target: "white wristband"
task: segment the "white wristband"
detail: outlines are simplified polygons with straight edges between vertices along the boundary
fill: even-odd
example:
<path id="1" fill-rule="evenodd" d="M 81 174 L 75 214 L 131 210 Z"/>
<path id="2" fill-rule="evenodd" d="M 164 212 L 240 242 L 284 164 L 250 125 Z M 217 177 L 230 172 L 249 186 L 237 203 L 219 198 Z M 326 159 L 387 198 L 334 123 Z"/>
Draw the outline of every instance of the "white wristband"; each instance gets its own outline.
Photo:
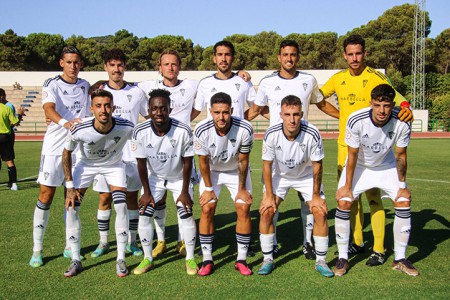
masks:
<path id="1" fill-rule="evenodd" d="M 399 188 L 404 189 L 408 186 L 407 185 L 406 182 L 399 182 Z"/>
<path id="2" fill-rule="evenodd" d="M 67 120 L 62 118 L 62 119 L 59 120 L 58 123 L 61 127 L 64 127 L 65 124 L 69 122 Z"/>
<path id="3" fill-rule="evenodd" d="M 204 190 L 210 192 L 214 191 L 213 190 L 213 187 L 205 187 Z"/>
<path id="4" fill-rule="evenodd" d="M 74 188 L 74 186 L 73 181 L 66 181 L 65 185 L 66 187 L 66 189 L 70 189 Z"/>

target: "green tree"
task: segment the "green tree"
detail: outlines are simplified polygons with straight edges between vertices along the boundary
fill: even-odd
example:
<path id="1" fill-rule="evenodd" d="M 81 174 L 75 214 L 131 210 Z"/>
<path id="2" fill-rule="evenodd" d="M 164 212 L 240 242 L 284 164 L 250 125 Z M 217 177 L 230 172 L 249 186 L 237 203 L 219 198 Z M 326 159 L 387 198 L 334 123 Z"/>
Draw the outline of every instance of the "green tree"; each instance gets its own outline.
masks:
<path id="1" fill-rule="evenodd" d="M 68 45 L 72 45 L 78 48 L 83 55 L 84 65 L 84 71 L 99 71 L 103 70 L 103 63 L 102 54 L 104 51 L 105 46 L 103 44 L 99 43 L 94 39 L 90 38 L 85 38 L 82 36 L 77 36 L 73 35 L 64 42 Z"/>
<path id="2" fill-rule="evenodd" d="M 436 61 L 436 66 L 439 71 L 444 74 L 448 74 L 450 70 L 450 28 L 447 28 L 438 35 L 435 40 L 436 52 L 436 57 L 438 58 Z"/>
<path id="3" fill-rule="evenodd" d="M 28 35 L 26 39 L 26 43 L 27 47 L 30 52 L 27 62 L 31 70 L 44 71 L 51 71 L 60 69 L 59 62 L 61 51 L 64 46 L 64 41 L 63 37 L 59 34 L 51 35 L 53 34 L 39 33 L 33 33 Z"/>
<path id="4" fill-rule="evenodd" d="M 0 34 L 0 71 L 17 71 L 26 70 L 27 66 L 26 63 L 26 59 L 29 54 L 29 52 L 26 46 L 25 38 L 17 35 L 13 30 L 9 29 L 4 34 Z"/>

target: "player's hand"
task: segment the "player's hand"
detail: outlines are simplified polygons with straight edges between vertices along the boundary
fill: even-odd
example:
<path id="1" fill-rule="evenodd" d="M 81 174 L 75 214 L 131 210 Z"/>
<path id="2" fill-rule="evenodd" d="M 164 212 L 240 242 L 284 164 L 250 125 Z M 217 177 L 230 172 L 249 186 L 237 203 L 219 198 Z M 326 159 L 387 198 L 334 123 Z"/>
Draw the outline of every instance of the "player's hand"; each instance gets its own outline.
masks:
<path id="1" fill-rule="evenodd" d="M 400 104 L 400 108 L 401 108 L 398 114 L 398 118 L 403 122 L 411 122 L 411 124 L 414 120 L 414 117 L 411 109 L 408 102 L 405 101 Z"/>
<path id="2" fill-rule="evenodd" d="M 342 199 L 347 198 L 351 200 L 352 201 L 354 200 L 352 191 L 351 190 L 349 186 L 344 185 L 336 191 L 336 200 L 338 201 Z"/>
<path id="3" fill-rule="evenodd" d="M 250 81 L 252 77 L 251 76 L 247 71 L 243 70 L 239 70 L 237 73 L 238 76 L 240 77 L 246 82 Z"/>
<path id="4" fill-rule="evenodd" d="M 152 196 L 152 195 L 143 193 L 139 200 L 138 205 L 140 209 L 140 213 L 143 214 L 149 204 L 150 205 L 154 208 L 155 206 L 155 202 Z"/>
<path id="5" fill-rule="evenodd" d="M 82 119 L 81 118 L 77 118 L 72 120 L 64 124 L 64 128 L 70 129 L 72 127 L 77 124 L 82 123 Z"/>
<path id="6" fill-rule="evenodd" d="M 239 199 L 245 202 L 246 204 L 251 205 L 253 201 L 253 198 L 251 194 L 245 189 L 239 189 L 237 194 L 235 198 L 235 201 L 239 200 Z"/>
<path id="7" fill-rule="evenodd" d="M 65 207 L 67 211 L 71 206 L 74 210 L 75 208 L 75 202 L 79 193 L 74 189 L 76 188 L 69 188 L 70 189 L 67 189 L 66 196 Z M 80 201 L 81 203 L 81 200 Z"/>
<path id="8" fill-rule="evenodd" d="M 314 208 L 318 209 L 320 215 L 325 216 L 326 216 L 328 211 L 326 201 L 323 199 L 318 195 L 313 195 L 313 196 L 312 200 L 307 202 L 308 206 L 309 204 L 310 211 L 312 214 Z"/>
<path id="9" fill-rule="evenodd" d="M 177 200 L 177 204 L 179 201 L 183 207 L 186 213 L 187 212 L 192 212 L 193 202 L 189 193 L 187 192 L 182 192 L 178 198 Z"/>
<path id="10" fill-rule="evenodd" d="M 411 194 L 410 190 L 406 187 L 407 188 L 400 188 L 398 191 L 397 196 L 394 201 L 396 201 L 395 202 L 400 200 L 401 201 L 405 201 L 405 199 L 409 199 L 407 200 L 412 201 Z"/>
<path id="11" fill-rule="evenodd" d="M 216 195 L 215 195 L 214 191 L 203 191 L 203 192 L 200 197 L 199 200 L 200 205 L 203 206 L 208 203 L 210 202 L 208 201 L 215 200 L 217 203 L 218 199 Z"/>
<path id="12" fill-rule="evenodd" d="M 277 211 L 276 199 L 276 197 L 274 194 L 270 194 L 270 195 L 266 192 L 264 192 L 262 201 L 261 202 L 259 211 L 261 215 L 268 209 L 273 207 L 274 213 Z"/>

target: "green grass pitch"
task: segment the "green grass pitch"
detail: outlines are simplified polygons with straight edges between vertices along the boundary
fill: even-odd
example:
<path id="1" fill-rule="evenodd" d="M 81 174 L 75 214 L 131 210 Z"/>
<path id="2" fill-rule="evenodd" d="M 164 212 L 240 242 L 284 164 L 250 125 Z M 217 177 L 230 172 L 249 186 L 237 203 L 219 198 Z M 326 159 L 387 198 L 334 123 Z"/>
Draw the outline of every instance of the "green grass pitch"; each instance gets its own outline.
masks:
<path id="1" fill-rule="evenodd" d="M 370 225 L 367 201 L 363 200 L 365 208 L 365 225 L 364 238 L 369 249 L 365 254 L 350 258 L 350 272 L 343 277 L 327 279 L 314 270 L 314 262 L 305 260 L 301 253 L 302 236 L 299 203 L 295 193 L 291 192 L 280 208 L 278 239 L 281 245 L 282 255 L 276 261 L 277 269 L 269 276 L 242 276 L 233 268 L 236 255 L 235 230 L 235 213 L 228 192 L 224 190 L 218 204 L 214 250 L 216 269 L 214 274 L 206 278 L 186 275 L 184 267 L 184 260 L 175 253 L 177 235 L 176 210 L 172 200 L 169 196 L 167 229 L 168 253 L 155 260 L 156 268 L 145 275 L 118 278 L 115 273 L 114 217 L 111 222 L 110 240 L 113 244 L 112 251 L 104 256 L 94 259 L 89 256 L 98 243 L 96 216 L 98 199 L 96 194 L 91 191 L 87 193 L 80 212 L 82 223 L 82 253 L 88 257 L 83 263 L 84 271 L 74 278 L 67 279 L 62 276 L 70 261 L 62 257 L 65 235 L 63 217 L 63 202 L 62 189 L 58 189 L 57 195 L 52 206 L 44 243 L 44 266 L 35 270 L 27 265 L 32 251 L 32 225 L 33 213 L 38 194 L 38 186 L 35 181 L 39 166 L 41 142 L 16 142 L 16 149 L 18 174 L 24 181 L 19 182 L 20 192 L 9 191 L 6 186 L 7 174 L 5 163 L 0 174 L 0 299 L 60 299 L 64 298 L 81 299 L 130 299 L 134 298 L 171 299 L 288 299 L 296 298 L 347 299 L 367 298 L 374 299 L 415 299 L 448 298 L 449 292 L 450 221 L 449 189 L 450 177 L 450 140 L 424 139 L 414 139 L 408 150 L 408 184 L 413 193 L 412 212 L 412 233 L 407 255 L 422 274 L 417 277 L 411 277 L 398 271 L 391 270 L 393 241 L 392 230 L 394 211 L 392 203 L 385 202 L 387 220 L 385 246 L 387 250 L 387 261 L 384 265 L 370 268 L 365 265 L 373 242 Z M 334 233 L 334 223 L 336 179 L 336 141 L 325 140 L 324 183 L 329 210 L 330 246 L 327 260 L 332 267 L 336 260 L 336 245 Z M 251 156 L 254 202 L 252 209 L 253 234 L 252 243 L 257 255 L 247 261 L 255 272 L 262 260 L 258 238 L 258 209 L 261 198 L 261 141 L 256 141 Z M 127 256 L 129 271 L 138 265 L 142 257 Z M 195 216 L 199 218 L 199 206 L 195 205 Z M 197 261 L 201 262 L 201 257 L 196 256 Z"/>

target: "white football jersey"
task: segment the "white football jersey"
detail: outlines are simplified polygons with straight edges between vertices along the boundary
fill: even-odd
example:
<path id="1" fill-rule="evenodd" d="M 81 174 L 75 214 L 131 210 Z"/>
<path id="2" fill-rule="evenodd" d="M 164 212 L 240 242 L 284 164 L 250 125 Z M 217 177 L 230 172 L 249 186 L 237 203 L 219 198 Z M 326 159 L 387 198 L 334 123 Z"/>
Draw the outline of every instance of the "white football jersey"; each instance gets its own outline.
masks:
<path id="1" fill-rule="evenodd" d="M 210 162 L 210 169 L 214 171 L 238 171 L 238 157 L 239 153 L 250 153 L 253 143 L 254 136 L 252 126 L 248 121 L 232 116 L 231 126 L 228 132 L 225 136 L 220 136 L 216 131 L 213 120 L 203 120 L 196 125 L 194 132 L 194 150 L 197 155 L 209 156 Z"/>
<path id="2" fill-rule="evenodd" d="M 70 121 L 77 118 L 84 118 L 90 115 L 90 98 L 88 94 L 89 88 L 90 86 L 88 82 L 82 79 L 78 78 L 77 82 L 73 84 L 66 81 L 60 76 L 56 76 L 56 77 L 48 79 L 45 82 L 42 89 L 42 105 L 49 103 L 54 103 L 56 112 L 64 119 Z M 42 155 L 62 155 L 64 144 L 69 130 L 53 122 L 51 122 L 46 131 L 42 148 Z"/>
<path id="3" fill-rule="evenodd" d="M 202 111 L 206 105 L 207 109 L 207 119 L 212 119 L 211 115 L 209 114 L 210 102 L 212 96 L 219 92 L 223 92 L 227 94 L 231 97 L 232 101 L 233 112 L 232 115 L 240 118 L 244 118 L 245 105 L 246 101 L 249 107 L 252 105 L 256 96 L 256 90 L 251 82 L 246 82 L 239 76 L 233 73 L 233 76 L 225 80 L 217 78 L 215 74 L 207 77 L 201 80 L 198 87 L 197 94 L 194 104 L 194 108 L 198 111 Z"/>
<path id="4" fill-rule="evenodd" d="M 393 108 L 390 120 L 382 127 L 379 127 L 373 123 L 372 116 L 372 109 L 369 107 L 354 112 L 350 115 L 347 123 L 345 141 L 347 145 L 353 148 L 359 148 L 357 164 L 363 166 L 372 168 L 377 167 L 395 166 L 396 163 L 395 156 L 392 149 L 395 145 L 402 148 L 409 146 L 411 127 L 409 123 L 403 122 L 398 119 L 398 108 Z"/>
<path id="5" fill-rule="evenodd" d="M 95 167 L 112 165 L 122 160 L 122 151 L 126 143 L 131 137 L 134 125 L 130 121 L 117 117 L 113 117 L 113 127 L 107 134 L 99 133 L 94 127 L 94 116 L 85 120 L 83 123 L 77 124 L 71 128 L 66 139 L 65 148 L 70 151 L 74 151 L 78 144 L 80 154 L 79 158 L 77 157 L 84 165 Z"/>
<path id="6" fill-rule="evenodd" d="M 307 121 L 301 121 L 301 127 L 298 135 L 295 139 L 291 141 L 287 139 L 283 131 L 283 123 L 268 128 L 264 137 L 262 152 L 262 160 L 273 161 L 273 172 L 283 178 L 296 179 L 303 177 L 309 177 L 313 175 L 312 161 L 321 161 L 324 157 L 324 152 L 322 140 L 318 129 Z"/>
<path id="7" fill-rule="evenodd" d="M 147 158 L 147 167 L 150 173 L 164 180 L 183 179 L 183 157 L 194 157 L 192 131 L 190 127 L 183 123 L 175 119 L 171 118 L 171 127 L 167 134 L 161 136 L 155 132 L 152 121 L 148 120 L 136 126 L 133 132 L 132 141 L 132 155 L 136 158 Z"/>
<path id="8" fill-rule="evenodd" d="M 147 98 L 144 93 L 141 89 L 134 85 L 129 84 L 125 84 L 121 89 L 117 90 L 112 88 L 106 83 L 104 86 L 104 90 L 111 92 L 113 96 L 114 105 L 115 109 L 113 113 L 113 116 L 119 117 L 130 121 L 134 124 L 138 124 L 139 118 L 139 114 L 145 117 L 148 115 L 148 102 Z M 131 154 L 131 145 L 129 140 L 123 150 L 123 161 L 135 161 L 135 158 Z"/>
<path id="9" fill-rule="evenodd" d="M 263 78 L 258 87 L 258 91 L 255 100 L 255 104 L 259 106 L 269 106 L 270 118 L 270 127 L 283 122 L 280 117 L 281 107 L 281 102 L 283 98 L 289 95 L 294 95 L 300 98 L 302 105 L 303 116 L 302 120 L 308 120 L 309 105 L 312 104 L 318 103 L 324 100 L 323 96 L 318 87 L 317 81 L 313 75 L 298 71 L 293 79 L 286 79 L 281 77 L 278 71 L 272 74 Z"/>
<path id="10" fill-rule="evenodd" d="M 142 89 L 147 96 L 152 90 L 157 89 L 163 89 L 168 91 L 172 94 L 170 96 L 171 102 L 170 106 L 171 108 L 170 117 L 174 118 L 187 125 L 190 126 L 190 118 L 195 96 L 197 91 L 198 81 L 194 80 L 185 80 L 179 81 L 179 84 L 173 87 L 171 87 L 164 85 L 163 80 L 149 80 L 138 83 L 138 87 Z"/>

